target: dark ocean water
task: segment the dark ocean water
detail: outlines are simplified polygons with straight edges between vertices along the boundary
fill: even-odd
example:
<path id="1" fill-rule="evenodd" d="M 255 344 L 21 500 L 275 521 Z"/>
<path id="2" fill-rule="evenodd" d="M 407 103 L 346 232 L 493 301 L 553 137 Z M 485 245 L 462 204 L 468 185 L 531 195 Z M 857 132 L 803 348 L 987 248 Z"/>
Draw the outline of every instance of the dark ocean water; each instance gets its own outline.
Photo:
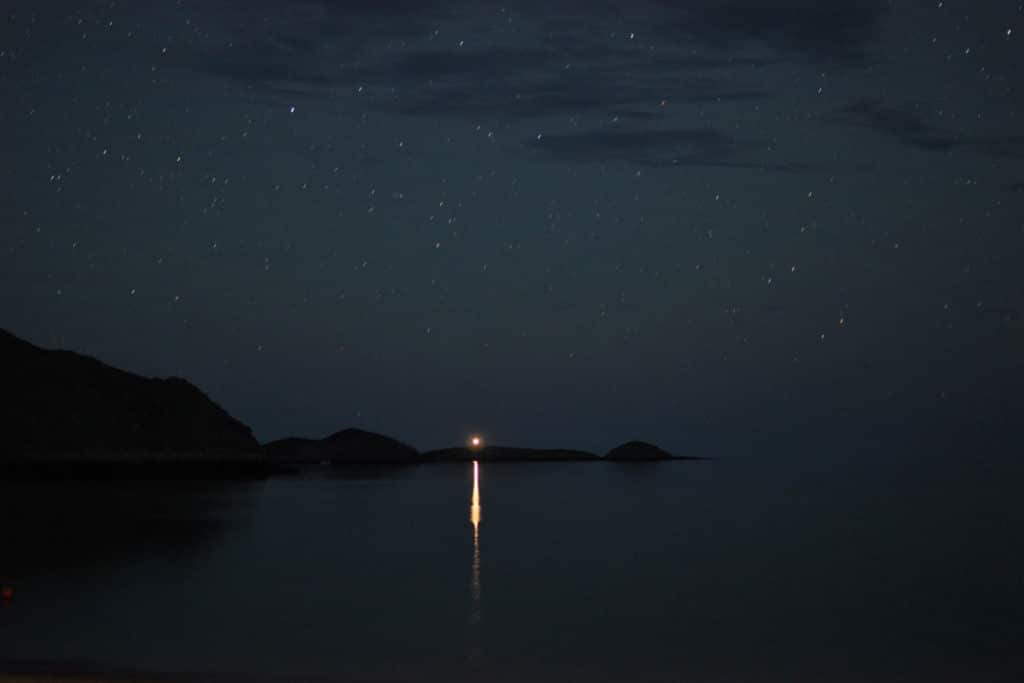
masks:
<path id="1" fill-rule="evenodd" d="M 208 674 L 337 680 L 854 681 L 1017 681 L 1024 670 L 1024 546 L 1022 540 L 1024 470 L 1009 459 L 972 454 L 956 459 L 850 449 L 846 455 L 830 452 L 625 466 L 608 463 L 481 464 L 475 515 L 472 464 L 318 473 L 251 483 L 0 484 L 0 582 L 14 590 L 0 605 L 0 668 Z"/>

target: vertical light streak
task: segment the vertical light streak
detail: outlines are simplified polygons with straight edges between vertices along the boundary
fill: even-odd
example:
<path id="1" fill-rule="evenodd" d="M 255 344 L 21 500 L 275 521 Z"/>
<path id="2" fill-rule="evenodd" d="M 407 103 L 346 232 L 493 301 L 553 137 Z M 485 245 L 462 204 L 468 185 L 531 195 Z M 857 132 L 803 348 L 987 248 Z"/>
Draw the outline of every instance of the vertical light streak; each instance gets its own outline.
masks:
<path id="1" fill-rule="evenodd" d="M 478 624 L 482 621 L 481 599 L 480 555 L 479 536 L 479 527 L 481 519 L 481 510 L 479 486 L 479 461 L 473 461 L 473 485 L 470 510 L 470 520 L 473 527 L 473 553 L 471 577 L 471 596 L 472 602 L 471 623 Z"/>

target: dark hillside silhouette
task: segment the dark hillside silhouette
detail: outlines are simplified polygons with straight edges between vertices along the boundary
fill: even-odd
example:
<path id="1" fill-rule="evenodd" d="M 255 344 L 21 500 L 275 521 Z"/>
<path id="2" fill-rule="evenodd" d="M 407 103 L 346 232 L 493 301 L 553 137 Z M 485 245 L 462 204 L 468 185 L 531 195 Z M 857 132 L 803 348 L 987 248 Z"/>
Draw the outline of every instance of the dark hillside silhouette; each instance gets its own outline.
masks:
<path id="1" fill-rule="evenodd" d="M 334 464 L 402 464 L 418 462 L 419 454 L 416 449 L 393 438 L 359 429 L 344 429 L 320 440 L 292 437 L 271 442 L 265 445 L 266 452 L 272 461 L 289 464 L 329 463 Z"/>
<path id="2" fill-rule="evenodd" d="M 248 427 L 231 416 L 192 384 L 180 378 L 148 379 L 107 365 L 95 359 L 68 351 L 43 350 L 0 329 L 0 372 L 5 396 L 0 461 L 142 461 L 153 462 L 263 459 L 261 448 Z"/>

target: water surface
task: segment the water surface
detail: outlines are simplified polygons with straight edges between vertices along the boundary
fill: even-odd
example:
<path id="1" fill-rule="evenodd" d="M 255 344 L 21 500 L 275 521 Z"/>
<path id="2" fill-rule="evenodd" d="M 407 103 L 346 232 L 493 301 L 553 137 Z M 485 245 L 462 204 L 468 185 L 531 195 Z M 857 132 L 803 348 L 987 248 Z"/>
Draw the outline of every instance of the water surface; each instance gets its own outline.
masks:
<path id="1" fill-rule="evenodd" d="M 1015 680 L 1022 667 L 1019 628 L 1022 618 L 1020 468 L 972 459 L 927 464 L 862 452 L 839 458 L 726 459 L 704 462 L 621 465 L 609 463 L 461 464 L 307 474 L 259 482 L 222 484 L 1 484 L 4 546 L 0 552 L 0 581 L 16 591 L 0 608 L 0 667 L 46 666 L 74 670 L 218 674 L 335 680 L 598 680 L 620 681 L 817 680 Z"/>

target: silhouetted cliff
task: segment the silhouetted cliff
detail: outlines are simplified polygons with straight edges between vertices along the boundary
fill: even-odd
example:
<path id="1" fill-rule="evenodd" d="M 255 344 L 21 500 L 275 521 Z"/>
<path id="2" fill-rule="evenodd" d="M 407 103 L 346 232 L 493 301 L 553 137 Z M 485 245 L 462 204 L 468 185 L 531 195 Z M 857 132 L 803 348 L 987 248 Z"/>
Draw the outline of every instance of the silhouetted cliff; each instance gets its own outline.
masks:
<path id="1" fill-rule="evenodd" d="M 265 444 L 265 450 L 272 461 L 291 464 L 310 463 L 355 464 L 401 464 L 414 463 L 419 460 L 419 453 L 415 448 L 390 437 L 350 427 L 320 440 L 290 437 Z"/>
<path id="2" fill-rule="evenodd" d="M 0 441 L 0 462 L 144 462 L 148 463 L 213 462 L 265 459 L 249 428 L 231 416 L 190 383 L 180 378 L 150 379 L 114 368 L 92 358 L 67 351 L 43 350 L 0 329 L 0 374 L 5 407 L 2 414 Z"/>

